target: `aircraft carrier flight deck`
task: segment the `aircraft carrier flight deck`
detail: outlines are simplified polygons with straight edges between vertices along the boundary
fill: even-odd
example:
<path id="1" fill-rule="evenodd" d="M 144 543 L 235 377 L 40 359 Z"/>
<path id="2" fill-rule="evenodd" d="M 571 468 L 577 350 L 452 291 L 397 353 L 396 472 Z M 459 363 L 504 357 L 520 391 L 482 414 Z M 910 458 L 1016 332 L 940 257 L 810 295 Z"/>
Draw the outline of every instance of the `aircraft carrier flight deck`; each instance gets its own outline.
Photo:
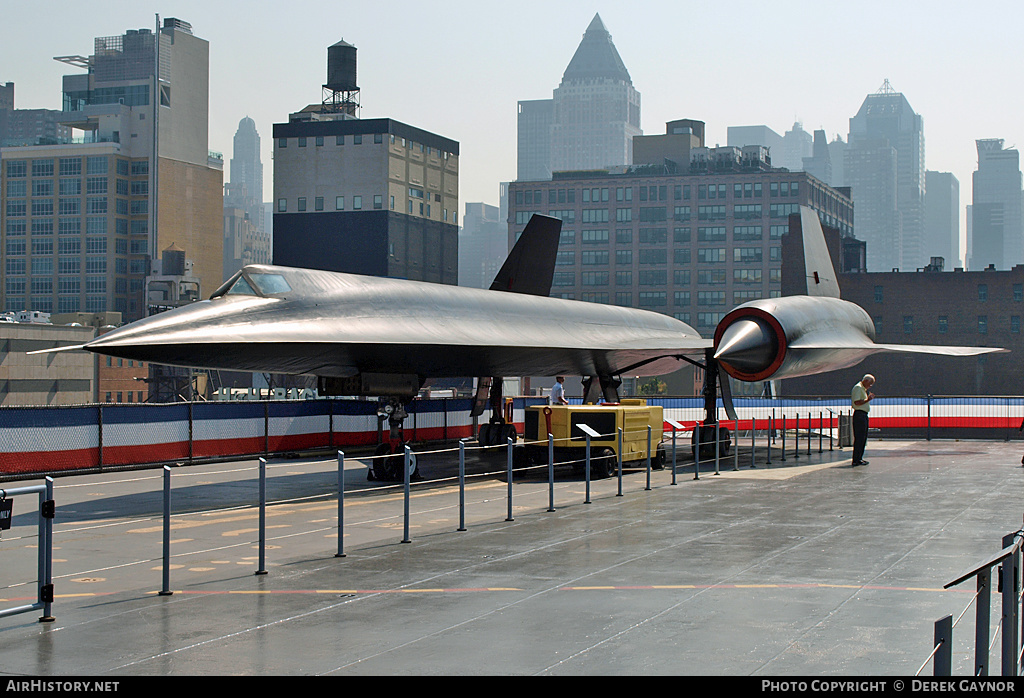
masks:
<path id="1" fill-rule="evenodd" d="M 331 457 L 279 459 L 268 462 L 265 569 L 259 569 L 255 460 L 171 469 L 170 593 L 162 595 L 162 472 L 154 469 L 56 478 L 52 622 L 39 622 L 39 611 L 0 618 L 0 665 L 4 676 L 351 675 L 630 675 L 895 676 L 930 675 L 934 621 L 965 609 L 975 589 L 972 581 L 945 590 L 943 586 L 1002 548 L 1002 537 L 1021 528 L 1021 445 L 1002 441 L 902 441 L 870 439 L 869 466 L 852 467 L 849 449 L 807 453 L 772 463 L 723 460 L 717 475 L 708 463 L 695 480 L 692 460 L 681 460 L 676 473 L 639 470 L 614 478 L 592 481 L 588 504 L 583 476 L 563 467 L 550 490 L 546 469 L 516 472 L 510 521 L 501 450 L 470 452 L 461 517 L 455 453 L 419 455 L 422 480 L 411 491 L 407 520 L 403 486 L 366 481 L 366 465 L 356 455 L 346 458 L 343 556 L 338 556 L 337 464 Z M 36 556 L 34 498 L 16 499 L 13 527 L 0 535 L 0 610 L 32 601 Z M 971 629 L 959 632 L 953 658 L 954 675 L 972 675 Z M 992 652 L 991 674 L 999 674 L 998 649 Z"/>

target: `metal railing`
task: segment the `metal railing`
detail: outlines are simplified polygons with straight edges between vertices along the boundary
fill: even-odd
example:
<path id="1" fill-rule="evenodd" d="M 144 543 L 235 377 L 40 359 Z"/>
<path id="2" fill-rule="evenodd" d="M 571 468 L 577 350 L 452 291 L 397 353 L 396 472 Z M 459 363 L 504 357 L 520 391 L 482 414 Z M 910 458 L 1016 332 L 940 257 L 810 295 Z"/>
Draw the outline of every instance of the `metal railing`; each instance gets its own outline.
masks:
<path id="1" fill-rule="evenodd" d="M 381 440 L 374 401 L 323 400 L 269 401 L 233 403 L 111 404 L 83 406 L 0 408 L 0 479 L 12 479 L 64 472 L 80 472 L 119 468 L 152 467 L 183 461 L 191 463 L 288 452 L 333 451 Z M 870 429 L 877 436 L 897 438 L 1024 439 L 1024 397 L 913 396 L 876 398 L 872 404 Z M 751 421 L 760 432 L 773 420 L 777 424 L 801 414 L 801 432 L 808 414 L 813 423 L 851 408 L 848 395 L 733 399 L 743 431 Z M 469 399 L 413 400 L 405 428 L 406 438 L 415 441 L 439 443 L 475 435 L 477 422 L 469 418 Z M 704 420 L 704 401 L 696 397 L 679 398 L 647 397 L 648 404 L 663 406 L 666 422 L 675 422 L 688 429 Z M 517 410 L 544 400 L 530 397 L 516 398 Z M 46 470 L 35 470 L 36 454 L 48 453 Z M 224 438 L 223 424 L 234 423 L 230 438 Z"/>
<path id="2" fill-rule="evenodd" d="M 23 495 L 38 494 L 39 502 L 37 545 L 37 599 L 35 603 L 6 609 L 0 609 L 0 618 L 41 609 L 44 615 L 39 618 L 39 622 L 50 622 L 54 620 L 51 607 L 54 599 L 54 592 L 52 580 L 53 546 L 52 524 L 55 513 L 55 504 L 53 496 L 53 479 L 47 476 L 44 484 L 10 489 L 0 489 L 0 501 Z"/>
<path id="3" fill-rule="evenodd" d="M 1001 638 L 1001 676 L 1019 676 L 1021 672 L 1022 648 L 1021 643 L 1022 631 L 1021 558 L 1021 550 L 1024 533 L 1023 529 L 1005 536 L 1002 541 L 1003 549 L 944 586 L 946 590 L 972 578 L 976 579 L 976 591 L 971 600 L 957 618 L 947 615 L 935 622 L 933 649 L 915 675 L 920 675 L 929 662 L 933 663 L 933 676 L 952 676 L 953 630 L 966 615 L 972 604 L 975 607 L 974 676 L 988 676 L 990 669 L 990 653 L 997 639 Z M 1001 595 L 1000 619 L 990 638 L 992 586 L 993 579 L 998 583 L 996 591 Z"/>

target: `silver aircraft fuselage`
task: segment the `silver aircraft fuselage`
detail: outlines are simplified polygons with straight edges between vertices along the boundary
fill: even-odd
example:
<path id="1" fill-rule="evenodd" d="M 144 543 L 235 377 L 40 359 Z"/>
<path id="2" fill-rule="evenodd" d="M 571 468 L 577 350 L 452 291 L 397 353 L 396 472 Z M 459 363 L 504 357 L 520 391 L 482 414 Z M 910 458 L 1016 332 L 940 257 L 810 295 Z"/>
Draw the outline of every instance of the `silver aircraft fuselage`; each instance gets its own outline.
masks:
<path id="1" fill-rule="evenodd" d="M 630 308 L 422 282 L 265 265 L 249 265 L 221 287 L 210 299 L 162 313 L 111 331 L 86 344 L 83 348 L 101 354 L 164 364 L 225 370 L 349 377 L 362 373 L 414 374 L 425 377 L 536 375 L 617 375 L 628 369 L 630 375 L 656 375 L 679 369 L 681 355 L 701 356 L 711 343 L 686 324 L 662 314 Z"/>

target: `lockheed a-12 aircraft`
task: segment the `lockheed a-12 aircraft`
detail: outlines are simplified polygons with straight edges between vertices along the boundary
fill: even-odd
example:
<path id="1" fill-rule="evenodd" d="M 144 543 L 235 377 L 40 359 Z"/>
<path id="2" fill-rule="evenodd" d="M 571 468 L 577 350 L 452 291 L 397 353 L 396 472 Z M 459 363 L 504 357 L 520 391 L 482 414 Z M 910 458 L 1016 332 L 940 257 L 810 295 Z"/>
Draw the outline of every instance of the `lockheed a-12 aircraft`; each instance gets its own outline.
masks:
<path id="1" fill-rule="evenodd" d="M 617 401 L 621 375 L 642 376 L 671 373 L 684 361 L 706 368 L 706 425 L 717 424 L 717 394 L 720 386 L 727 411 L 732 413 L 727 380 L 721 379 L 717 366 L 739 381 L 758 381 L 817 373 L 851 366 L 881 350 L 967 356 L 1002 349 L 875 344 L 873 322 L 861 308 L 839 298 L 839 288 L 816 213 L 800 207 L 809 295 L 750 301 L 734 309 L 719 323 L 713 343 L 679 320 L 651 311 L 549 297 L 562 221 L 534 214 L 488 290 L 378 277 L 266 265 L 248 265 L 212 294 L 211 298 L 140 320 L 98 337 L 79 348 L 106 355 L 172 365 L 222 370 L 316 375 L 320 394 L 379 396 L 391 428 L 391 442 L 380 447 L 383 454 L 400 445 L 404 407 L 428 378 L 479 376 L 475 416 L 489 404 L 492 416 L 479 432 L 482 445 L 502 444 L 516 432 L 502 415 L 502 376 L 584 375 L 584 401 Z M 402 471 L 394 458 L 369 475 L 393 480 Z"/>

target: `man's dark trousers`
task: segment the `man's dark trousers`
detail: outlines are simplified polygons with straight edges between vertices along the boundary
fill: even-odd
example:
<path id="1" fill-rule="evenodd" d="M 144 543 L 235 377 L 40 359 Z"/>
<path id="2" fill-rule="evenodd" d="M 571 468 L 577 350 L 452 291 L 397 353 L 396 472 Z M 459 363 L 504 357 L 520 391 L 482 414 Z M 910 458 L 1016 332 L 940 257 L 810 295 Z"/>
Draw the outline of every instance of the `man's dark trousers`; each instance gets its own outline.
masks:
<path id="1" fill-rule="evenodd" d="M 853 432 L 854 436 L 853 455 L 852 459 L 855 464 L 862 461 L 866 445 L 868 430 L 868 413 L 862 410 L 853 410 Z"/>

